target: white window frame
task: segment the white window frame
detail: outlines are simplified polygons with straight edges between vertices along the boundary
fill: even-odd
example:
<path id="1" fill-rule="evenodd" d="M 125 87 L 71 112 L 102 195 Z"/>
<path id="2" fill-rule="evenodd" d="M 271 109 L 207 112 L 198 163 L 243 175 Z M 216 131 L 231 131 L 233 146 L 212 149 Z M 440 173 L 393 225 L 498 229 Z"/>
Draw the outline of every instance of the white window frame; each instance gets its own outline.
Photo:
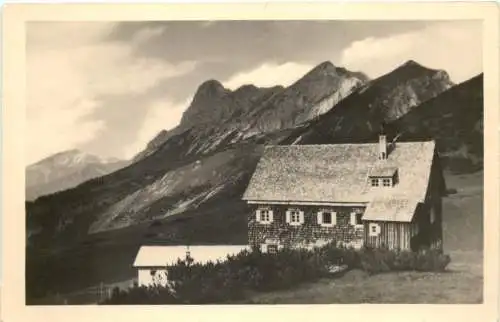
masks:
<path id="1" fill-rule="evenodd" d="M 276 246 L 276 250 L 279 251 L 283 249 L 283 245 L 282 245 L 278 242 L 270 242 L 272 243 L 267 242 L 262 244 L 260 248 L 262 253 L 268 253 L 268 247 L 271 246 L 271 247 Z"/>
<path id="2" fill-rule="evenodd" d="M 326 210 L 322 210 L 317 213 L 317 222 L 320 226 L 325 227 L 332 227 L 336 226 L 337 222 L 337 212 L 330 210 L 324 209 Z M 323 218 L 324 213 L 330 213 L 331 215 L 331 223 L 327 223 L 323 222 Z"/>
<path id="3" fill-rule="evenodd" d="M 294 226 L 299 226 L 303 224 L 304 222 L 304 212 L 300 210 L 295 208 L 291 208 L 286 211 L 286 221 L 289 225 Z M 292 219 L 298 218 L 298 221 L 292 221 Z M 294 217 L 294 215 L 296 215 L 299 217 Z"/>
<path id="4" fill-rule="evenodd" d="M 359 213 L 355 212 L 351 212 L 350 215 L 350 224 L 356 228 L 362 228 L 363 226 L 363 222 L 361 221 L 362 222 L 358 224 L 357 219 L 358 215 L 360 215 Z"/>
<path id="5" fill-rule="evenodd" d="M 391 187 L 393 186 L 392 179 L 393 178 L 382 178 L 382 186 L 385 187 Z"/>
<path id="6" fill-rule="evenodd" d="M 266 252 L 271 253 L 277 253 L 279 249 L 278 245 L 276 244 L 268 244 L 266 247 Z M 270 247 L 273 248 L 275 248 L 275 251 L 273 252 L 270 251 Z"/>
<path id="7" fill-rule="evenodd" d="M 256 210 L 256 220 L 258 223 L 265 224 L 270 224 L 272 223 L 274 219 L 273 216 L 273 212 L 271 209 L 267 208 L 261 208 Z M 267 220 L 263 220 L 263 214 L 267 217 L 269 217 L 265 219 Z"/>
<path id="8" fill-rule="evenodd" d="M 270 222 L 270 211 L 268 210 L 261 210 L 260 213 L 260 220 L 263 222 Z"/>
<path id="9" fill-rule="evenodd" d="M 372 187 L 376 187 L 380 186 L 379 178 L 370 178 L 370 184 Z"/>
<path id="10" fill-rule="evenodd" d="M 376 237 L 380 235 L 381 229 L 380 225 L 376 223 L 370 223 L 369 226 L 369 232 L 368 232 L 370 237 Z"/>

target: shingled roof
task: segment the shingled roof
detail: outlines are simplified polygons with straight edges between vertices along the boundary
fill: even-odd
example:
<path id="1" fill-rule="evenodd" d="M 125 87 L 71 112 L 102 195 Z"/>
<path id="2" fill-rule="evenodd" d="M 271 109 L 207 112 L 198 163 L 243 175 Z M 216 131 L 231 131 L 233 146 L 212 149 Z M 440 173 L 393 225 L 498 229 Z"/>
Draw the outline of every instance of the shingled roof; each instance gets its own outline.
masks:
<path id="1" fill-rule="evenodd" d="M 267 146 L 262 156 L 243 196 L 243 200 L 263 202 L 290 202 L 333 203 L 368 203 L 377 199 L 411 200 L 415 203 L 424 202 L 427 191 L 435 148 L 434 140 L 422 142 L 398 142 L 391 150 L 386 160 L 378 160 L 378 143 L 352 144 L 272 146 Z M 375 173 L 379 175 L 391 173 L 397 169 L 398 175 L 397 183 L 392 187 L 371 187 L 369 183 L 369 177 Z"/>
<path id="2" fill-rule="evenodd" d="M 376 221 L 384 221 L 407 222 L 411 222 L 417 206 L 418 202 L 412 199 L 401 199 L 383 198 L 379 198 L 371 201 L 368 205 L 363 215 L 363 220 Z"/>

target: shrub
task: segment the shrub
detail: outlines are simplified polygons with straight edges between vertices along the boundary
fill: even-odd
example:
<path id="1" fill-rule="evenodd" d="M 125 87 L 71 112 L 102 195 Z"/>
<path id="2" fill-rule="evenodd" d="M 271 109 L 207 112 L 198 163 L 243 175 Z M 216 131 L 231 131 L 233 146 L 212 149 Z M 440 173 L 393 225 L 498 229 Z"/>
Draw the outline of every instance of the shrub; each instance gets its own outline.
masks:
<path id="1" fill-rule="evenodd" d="M 133 285 L 135 286 L 126 290 L 122 290 L 116 287 L 113 289 L 111 297 L 107 300 L 101 304 L 122 304 L 126 305 L 135 304 L 174 304 L 178 303 L 178 300 L 172 292 L 168 288 L 162 287 L 149 287 Z"/>
<path id="2" fill-rule="evenodd" d="M 444 271 L 451 260 L 449 256 L 443 254 L 437 250 L 425 250 L 420 252 L 400 251 L 395 251 L 383 249 L 364 249 L 359 252 L 361 268 L 371 274 L 392 271 L 406 271 L 410 270 L 419 271 Z"/>
<path id="3" fill-rule="evenodd" d="M 446 190 L 446 195 L 450 195 L 457 194 L 458 192 L 456 188 L 449 188 L 447 189 Z"/>
<path id="4" fill-rule="evenodd" d="M 159 220 L 155 220 L 148 226 L 151 227 L 157 227 L 162 226 L 162 224 Z"/>
<path id="5" fill-rule="evenodd" d="M 329 274 L 328 267 L 332 265 L 345 265 L 349 268 L 360 268 L 371 274 L 393 271 L 415 270 L 420 271 L 443 271 L 450 262 L 450 257 L 439 252 L 430 250 L 417 253 L 406 251 L 364 248 L 358 251 L 351 248 L 338 247 L 331 244 L 311 250 L 299 249 L 287 249 L 279 250 L 276 254 L 262 253 L 257 249 L 243 251 L 238 254 L 230 256 L 223 262 L 200 264 L 194 263 L 188 258 L 178 261 L 176 265 L 167 268 L 168 272 L 170 287 L 140 287 L 136 285 L 127 291 L 114 290 L 111 298 L 103 304 L 197 304 L 220 303 L 242 299 L 247 290 L 258 291 L 269 291 L 289 288 L 304 282 L 314 281 Z"/>

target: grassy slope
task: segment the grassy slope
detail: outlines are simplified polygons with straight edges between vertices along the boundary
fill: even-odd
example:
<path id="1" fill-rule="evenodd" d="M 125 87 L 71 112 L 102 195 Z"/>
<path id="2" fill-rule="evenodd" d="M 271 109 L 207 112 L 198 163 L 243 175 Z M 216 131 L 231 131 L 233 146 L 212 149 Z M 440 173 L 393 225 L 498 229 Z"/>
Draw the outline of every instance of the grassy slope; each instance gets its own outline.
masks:
<path id="1" fill-rule="evenodd" d="M 449 267 L 449 272 L 443 273 L 426 273 L 412 272 L 390 273 L 372 276 L 357 270 L 351 271 L 341 278 L 337 279 L 327 279 L 309 284 L 301 285 L 291 290 L 259 294 L 255 294 L 243 303 L 262 304 L 306 304 L 349 303 L 481 303 L 483 287 L 483 260 L 482 256 L 483 226 L 483 213 L 482 204 L 483 182 L 482 171 L 471 174 L 446 176 L 448 187 L 458 189 L 457 193 L 444 199 L 444 243 L 445 251 L 451 255 L 452 261 Z"/>
<path id="2" fill-rule="evenodd" d="M 392 273 L 370 276 L 359 270 L 350 271 L 340 279 L 325 279 L 312 284 L 302 285 L 295 289 L 287 291 L 257 294 L 243 303 L 254 304 L 329 304 L 366 303 L 403 303 L 410 304 L 451 303 L 455 304 L 470 303 L 482 303 L 482 286 L 483 282 L 481 264 L 481 258 L 467 253 L 453 252 L 454 263 L 450 267 L 450 272 L 442 273 L 426 273 L 408 272 Z"/>

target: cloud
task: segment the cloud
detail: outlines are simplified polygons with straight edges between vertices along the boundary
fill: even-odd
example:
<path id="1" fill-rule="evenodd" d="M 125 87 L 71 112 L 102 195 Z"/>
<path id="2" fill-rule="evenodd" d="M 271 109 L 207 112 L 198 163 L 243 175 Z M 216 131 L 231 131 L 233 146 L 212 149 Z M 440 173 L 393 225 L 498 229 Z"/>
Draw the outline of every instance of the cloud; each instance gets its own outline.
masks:
<path id="1" fill-rule="evenodd" d="M 254 69 L 238 73 L 234 75 L 227 80 L 223 82 L 224 86 L 233 90 L 245 84 L 253 84 L 256 86 L 265 87 L 269 87 L 277 85 L 289 86 L 300 78 L 314 67 L 314 65 L 296 63 L 294 62 L 286 62 L 288 63 L 281 64 L 265 63 Z"/>
<path id="2" fill-rule="evenodd" d="M 363 71 L 371 77 L 377 77 L 395 68 L 407 60 L 412 59 L 427 67 L 437 69 L 443 69 L 447 71 L 454 82 L 460 82 L 474 76 L 482 71 L 482 38 L 480 22 L 472 21 L 455 21 L 435 24 L 419 30 L 386 37 L 369 37 L 362 40 L 352 42 L 350 46 L 343 50 L 340 63 L 349 69 Z"/>
<path id="3" fill-rule="evenodd" d="M 153 101 L 145 107 L 148 111 L 144 120 L 136 136 L 135 141 L 125 147 L 125 158 L 131 158 L 144 149 L 149 141 L 150 141 L 162 130 L 169 130 L 177 126 L 182 118 L 182 114 L 190 103 L 190 99 L 180 104 L 173 104 L 168 97 L 164 97 L 164 98 Z"/>
<path id="4" fill-rule="evenodd" d="M 173 65 L 159 59 L 134 56 L 134 48 L 148 37 L 153 37 L 158 31 L 144 32 L 129 42 L 103 41 L 103 37 L 110 33 L 114 25 L 110 23 L 30 23 L 28 27 L 27 68 L 27 122 L 26 163 L 29 164 L 51 154 L 77 146 L 96 139 L 99 133 L 106 125 L 104 121 L 90 118 L 97 109 L 106 108 L 105 96 L 116 95 L 137 95 L 143 93 L 156 85 L 159 81 L 188 73 L 195 67 L 195 62 L 183 62 Z"/>
<path id="5" fill-rule="evenodd" d="M 133 35 L 132 40 L 134 42 L 141 43 L 145 43 L 160 36 L 166 31 L 167 27 L 165 26 L 160 26 L 156 25 L 154 26 L 149 26 L 142 28 L 138 29 L 138 31 Z"/>

